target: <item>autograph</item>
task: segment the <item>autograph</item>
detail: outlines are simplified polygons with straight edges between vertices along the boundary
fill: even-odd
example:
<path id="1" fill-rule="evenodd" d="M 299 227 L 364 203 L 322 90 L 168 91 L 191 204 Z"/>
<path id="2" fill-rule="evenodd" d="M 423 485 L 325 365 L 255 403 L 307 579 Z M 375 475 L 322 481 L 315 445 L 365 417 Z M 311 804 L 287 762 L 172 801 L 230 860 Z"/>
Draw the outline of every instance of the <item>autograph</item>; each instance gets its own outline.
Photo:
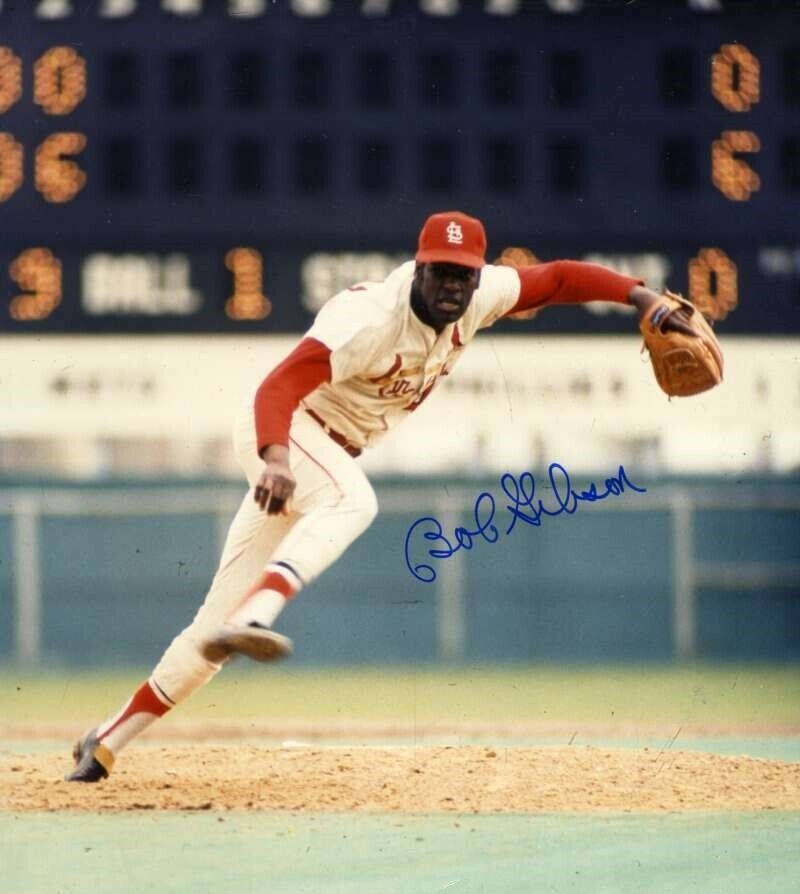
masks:
<path id="1" fill-rule="evenodd" d="M 560 463 L 554 462 L 548 468 L 549 482 L 555 507 L 548 508 L 542 499 L 536 497 L 536 483 L 531 472 L 525 472 L 516 477 L 507 471 L 499 479 L 501 489 L 509 501 L 505 507 L 510 514 L 510 520 L 502 535 L 509 535 L 519 522 L 535 527 L 540 527 L 544 518 L 575 514 L 581 504 L 601 501 L 611 496 L 620 496 L 628 490 L 638 493 L 646 493 L 646 488 L 639 487 L 630 481 L 622 464 L 616 476 L 607 478 L 604 483 L 604 490 L 600 491 L 595 483 L 591 483 L 588 489 L 578 492 L 572 488 L 568 471 Z M 502 534 L 495 522 L 496 504 L 492 493 L 484 491 L 477 496 L 473 508 L 474 528 L 456 527 L 451 538 L 445 535 L 440 521 L 431 516 L 421 517 L 410 526 L 405 539 L 405 560 L 410 573 L 421 582 L 432 583 L 438 575 L 431 564 L 414 563 L 411 556 L 416 536 L 436 545 L 427 550 L 427 556 L 434 559 L 446 559 L 463 549 L 470 550 L 482 540 L 489 544 L 497 543 Z"/>

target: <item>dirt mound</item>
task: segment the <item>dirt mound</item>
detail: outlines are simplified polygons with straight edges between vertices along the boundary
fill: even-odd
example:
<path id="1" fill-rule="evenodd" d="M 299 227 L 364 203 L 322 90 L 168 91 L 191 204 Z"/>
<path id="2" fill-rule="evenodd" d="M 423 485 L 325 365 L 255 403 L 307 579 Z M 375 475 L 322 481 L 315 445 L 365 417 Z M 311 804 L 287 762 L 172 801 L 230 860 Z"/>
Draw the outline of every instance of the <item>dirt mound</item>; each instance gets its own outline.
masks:
<path id="1" fill-rule="evenodd" d="M 93 786 L 62 782 L 71 765 L 68 754 L 0 755 L 0 809 L 15 811 L 248 810 L 308 811 L 431 812 L 649 811 L 800 809 L 800 764 L 663 749 L 607 749 L 584 746 L 531 748 L 470 746 L 410 747 L 361 747 L 196 745 L 184 747 L 133 746 L 122 754 L 111 778 Z"/>

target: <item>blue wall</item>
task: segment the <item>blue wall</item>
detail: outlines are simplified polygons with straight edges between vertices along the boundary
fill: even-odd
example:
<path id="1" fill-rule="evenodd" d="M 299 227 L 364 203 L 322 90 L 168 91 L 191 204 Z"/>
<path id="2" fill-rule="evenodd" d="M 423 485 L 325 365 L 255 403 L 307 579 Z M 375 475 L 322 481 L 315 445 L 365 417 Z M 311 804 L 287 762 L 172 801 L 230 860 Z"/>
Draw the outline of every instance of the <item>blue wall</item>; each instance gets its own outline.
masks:
<path id="1" fill-rule="evenodd" d="M 520 526 L 493 546 L 482 541 L 461 556 L 466 624 L 464 660 L 468 662 L 527 661 L 669 661 L 674 655 L 672 620 L 672 531 L 669 513 L 659 508 L 634 513 L 585 505 L 575 515 L 546 519 L 540 528 Z M 43 663 L 53 665 L 100 666 L 153 664 L 175 633 L 191 620 L 216 567 L 217 549 L 213 514 L 135 518 L 45 517 L 40 520 Z M 436 585 L 415 581 L 405 565 L 403 545 L 407 529 L 424 510 L 402 514 L 381 513 L 375 523 L 323 577 L 301 593 L 280 618 L 277 628 L 296 639 L 296 661 L 305 664 L 439 661 Z M 713 660 L 800 660 L 800 586 L 756 589 L 698 588 L 696 596 L 697 658 Z M 723 511 L 697 510 L 694 525 L 694 555 L 699 562 L 797 564 L 800 540 L 800 512 L 782 510 Z M 0 514 L 0 661 L 13 661 L 13 563 L 10 521 Z M 458 485 L 477 495 L 484 488 L 498 493 L 496 481 L 428 481 L 424 488 L 434 497 Z M 753 482 L 748 491 L 776 495 L 799 483 L 772 479 Z M 735 494 L 740 482 L 702 482 L 703 493 Z M 384 496 L 404 486 L 400 482 L 384 482 L 376 487 Z M 234 497 L 242 488 L 218 481 Z M 647 496 L 625 495 L 618 500 L 647 500 Z"/>

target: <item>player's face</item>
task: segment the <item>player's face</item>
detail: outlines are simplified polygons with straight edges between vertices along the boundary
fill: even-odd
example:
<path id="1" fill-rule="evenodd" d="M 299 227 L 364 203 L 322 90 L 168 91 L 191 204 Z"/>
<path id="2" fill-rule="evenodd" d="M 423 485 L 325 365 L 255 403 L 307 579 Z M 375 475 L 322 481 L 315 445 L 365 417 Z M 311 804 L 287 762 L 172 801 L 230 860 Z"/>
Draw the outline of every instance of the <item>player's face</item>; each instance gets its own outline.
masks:
<path id="1" fill-rule="evenodd" d="M 480 280 L 480 270 L 448 263 L 435 262 L 418 265 L 415 277 L 415 284 L 419 299 L 432 325 L 437 328 L 441 328 L 460 319 L 466 311 Z"/>

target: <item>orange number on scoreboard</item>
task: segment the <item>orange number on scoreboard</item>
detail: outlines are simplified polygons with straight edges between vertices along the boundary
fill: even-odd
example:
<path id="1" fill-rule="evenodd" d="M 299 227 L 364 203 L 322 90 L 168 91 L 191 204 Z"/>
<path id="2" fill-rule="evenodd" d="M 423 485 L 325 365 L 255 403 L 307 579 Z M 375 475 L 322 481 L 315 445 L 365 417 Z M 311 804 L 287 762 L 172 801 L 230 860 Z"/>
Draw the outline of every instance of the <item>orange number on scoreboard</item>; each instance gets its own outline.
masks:
<path id="1" fill-rule="evenodd" d="M 251 248 L 237 247 L 227 253 L 225 259 L 226 266 L 233 274 L 233 293 L 226 302 L 225 311 L 228 317 L 235 320 L 259 320 L 268 316 L 272 308 L 271 302 L 263 293 L 263 263 L 261 253 Z"/>
<path id="2" fill-rule="evenodd" d="M 22 60 L 14 54 L 12 50 L 6 47 L 0 47 L 0 114 L 5 113 L 19 100 L 22 94 Z"/>
<path id="3" fill-rule="evenodd" d="M 6 201 L 19 189 L 23 181 L 23 146 L 9 133 L 0 133 L 0 202 Z"/>
<path id="4" fill-rule="evenodd" d="M 86 96 L 86 62 L 72 47 L 59 46 L 48 49 L 37 61 L 34 67 L 34 100 L 48 115 L 66 115 L 73 111 Z"/>
<path id="5" fill-rule="evenodd" d="M 37 148 L 35 162 L 35 182 L 37 190 L 41 193 L 46 201 L 54 203 L 62 203 L 71 200 L 85 185 L 87 176 L 77 163 L 65 157 L 81 152 L 86 147 L 86 137 L 79 133 L 55 133 L 50 136 Z"/>
<path id="6" fill-rule="evenodd" d="M 760 62 L 745 46 L 738 44 L 725 44 L 712 58 L 711 90 L 714 96 L 727 110 L 735 112 L 746 112 L 760 100 Z"/>
<path id="7" fill-rule="evenodd" d="M 760 151 L 760 140 L 753 131 L 723 131 L 720 138 L 712 142 L 712 180 L 715 186 L 728 198 L 735 201 L 745 201 L 750 199 L 752 193 L 760 189 L 760 177 L 743 159 L 737 157 L 735 153 L 756 153 Z"/>
<path id="8" fill-rule="evenodd" d="M 14 297 L 10 304 L 10 314 L 13 319 L 21 321 L 41 320 L 47 318 L 60 303 L 62 286 L 61 263 L 48 248 L 36 247 L 25 250 L 9 266 L 9 275 L 25 293 Z"/>
<path id="9" fill-rule="evenodd" d="M 724 319 L 738 304 L 738 273 L 736 265 L 721 248 L 702 248 L 696 257 L 689 261 L 688 268 L 689 297 L 693 304 L 707 317 L 716 321 Z"/>

